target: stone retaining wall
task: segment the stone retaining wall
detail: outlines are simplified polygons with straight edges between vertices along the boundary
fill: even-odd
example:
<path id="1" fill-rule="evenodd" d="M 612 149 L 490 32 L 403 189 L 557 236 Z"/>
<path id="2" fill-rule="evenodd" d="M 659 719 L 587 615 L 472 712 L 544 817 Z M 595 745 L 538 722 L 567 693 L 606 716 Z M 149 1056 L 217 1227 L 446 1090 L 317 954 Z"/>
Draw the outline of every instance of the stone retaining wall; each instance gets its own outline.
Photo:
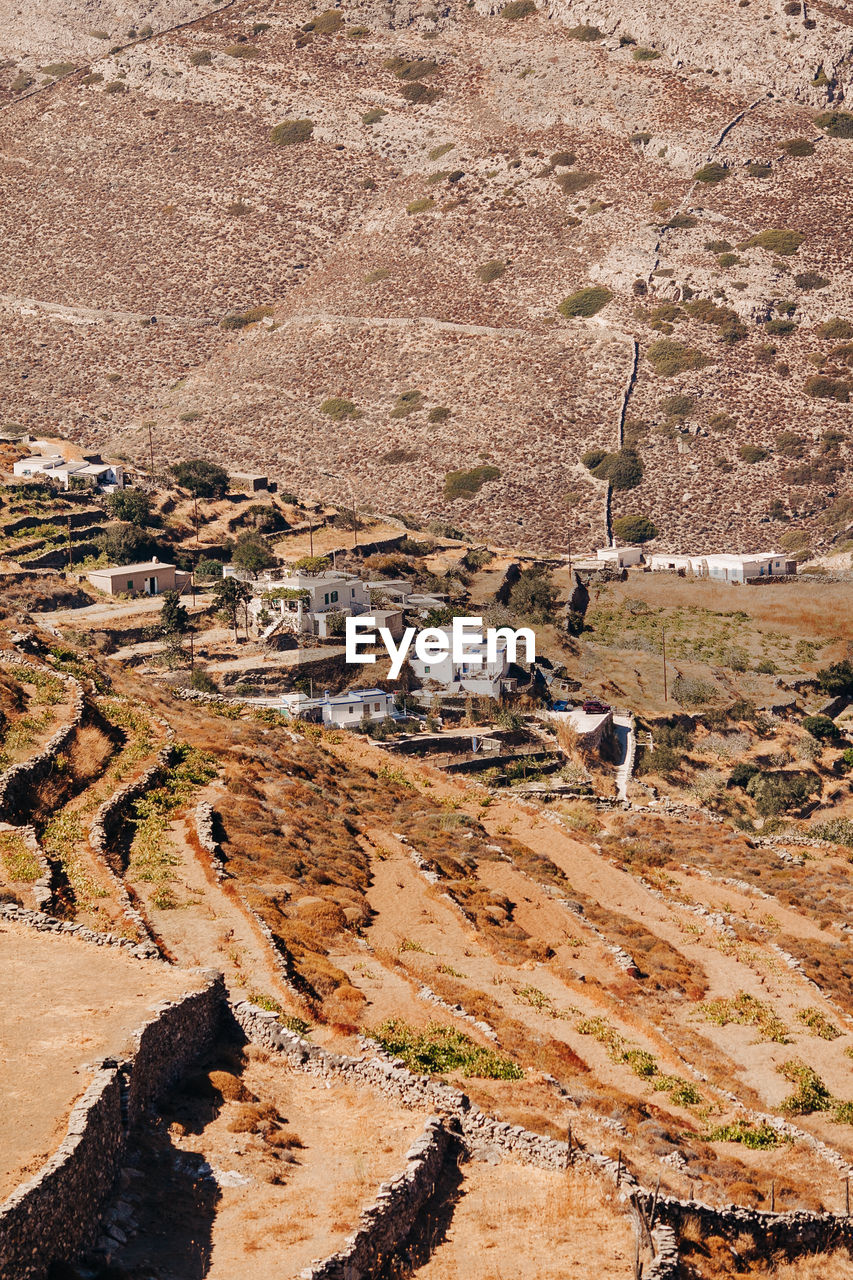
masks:
<path id="1" fill-rule="evenodd" d="M 446 1157 L 454 1144 L 448 1126 L 440 1117 L 434 1116 L 428 1120 L 423 1133 L 407 1152 L 404 1171 L 380 1185 L 375 1201 L 362 1211 L 357 1229 L 348 1239 L 344 1248 L 300 1271 L 300 1280 L 361 1280 L 374 1274 L 385 1258 L 403 1243 L 411 1231 L 422 1208 L 434 1193 Z"/>
<path id="2" fill-rule="evenodd" d="M 42 1280 L 54 1260 L 69 1260 L 95 1238 L 99 1219 L 126 1147 L 129 1129 L 148 1103 L 212 1043 L 217 1031 L 224 1000 L 224 984 L 221 974 L 209 972 L 205 988 L 161 1005 L 154 1017 L 136 1033 L 134 1054 L 121 1064 L 107 1058 L 71 1115 L 67 1135 L 55 1154 L 30 1181 L 21 1186 L 0 1207 L 0 1274 L 4 1280 Z"/>
<path id="3" fill-rule="evenodd" d="M 140 959 L 161 959 L 155 947 L 153 955 L 149 943 L 141 943 L 109 933 L 105 934 L 97 932 L 73 921 L 63 921 L 38 911 L 32 911 L 12 903 L 0 903 L 0 920 L 5 919 L 44 932 L 72 934 L 82 940 L 100 946 L 113 946 L 125 948 Z"/>
<path id="4" fill-rule="evenodd" d="M 699 1232 L 701 1238 L 710 1235 L 733 1236 L 748 1235 L 762 1254 L 769 1256 L 777 1251 L 799 1254 L 845 1248 L 853 1252 L 853 1217 L 797 1211 L 774 1213 L 733 1205 L 718 1208 L 696 1201 L 682 1201 L 672 1197 L 659 1196 L 656 1207 L 656 1218 L 679 1236 L 689 1227 Z M 648 1192 L 642 1192 L 641 1197 L 645 1205 L 650 1206 L 652 1198 Z"/>
<path id="5" fill-rule="evenodd" d="M 74 710 L 71 720 L 55 732 L 39 753 L 25 761 L 12 765 L 0 775 L 0 819 L 16 823 L 30 815 L 32 788 L 51 772 L 61 751 L 69 745 L 77 731 L 92 715 L 92 709 L 87 699 L 82 685 L 74 678 L 51 668 L 43 668 L 46 672 L 72 686 L 76 692 Z M 18 655 L 3 653 L 2 663 L 30 667 L 34 666 Z"/>
<path id="6" fill-rule="evenodd" d="M 220 882 L 223 878 L 225 873 L 225 859 L 218 841 L 215 836 L 215 814 L 213 808 L 208 802 L 200 801 L 196 807 L 194 815 L 195 832 L 200 848 L 209 857 L 213 871 Z"/>

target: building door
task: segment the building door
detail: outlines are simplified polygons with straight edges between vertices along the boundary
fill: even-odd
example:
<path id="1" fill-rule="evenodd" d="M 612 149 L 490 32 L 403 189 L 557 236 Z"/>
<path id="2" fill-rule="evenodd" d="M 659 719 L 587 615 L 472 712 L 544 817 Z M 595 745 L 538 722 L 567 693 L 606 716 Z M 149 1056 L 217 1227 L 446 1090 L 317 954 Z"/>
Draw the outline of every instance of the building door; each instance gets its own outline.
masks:
<path id="1" fill-rule="evenodd" d="M 156 576 L 152 576 L 146 580 L 145 591 L 150 595 L 157 594 L 158 590 L 158 580 Z"/>

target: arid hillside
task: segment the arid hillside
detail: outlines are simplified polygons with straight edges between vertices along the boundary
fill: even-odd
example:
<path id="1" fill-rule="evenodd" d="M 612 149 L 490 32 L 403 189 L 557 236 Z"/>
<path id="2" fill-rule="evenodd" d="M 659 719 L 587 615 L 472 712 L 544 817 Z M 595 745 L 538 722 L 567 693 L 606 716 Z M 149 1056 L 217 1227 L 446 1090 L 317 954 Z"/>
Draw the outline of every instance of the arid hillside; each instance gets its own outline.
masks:
<path id="1" fill-rule="evenodd" d="M 200 452 L 271 472 L 291 489 L 446 520 L 509 545 L 560 547 L 568 525 L 579 542 L 601 541 L 619 515 L 648 515 L 665 547 L 745 549 L 802 538 L 818 549 L 844 543 L 852 517 L 848 482 L 853 364 L 848 180 L 853 149 L 853 118 L 845 108 L 853 48 L 853 11 L 827 2 L 649 6 L 516 0 L 505 6 L 350 3 L 328 10 L 300 1 L 238 0 L 200 18 L 198 4 L 158 4 L 146 14 L 82 5 L 32 18 L 9 8 L 0 23 L 0 160 L 3 188 L 0 332 L 8 357 L 1 376 L 8 420 L 143 457 L 150 423 L 160 463 Z M 448 473 L 481 469 L 468 484 L 445 484 Z"/>

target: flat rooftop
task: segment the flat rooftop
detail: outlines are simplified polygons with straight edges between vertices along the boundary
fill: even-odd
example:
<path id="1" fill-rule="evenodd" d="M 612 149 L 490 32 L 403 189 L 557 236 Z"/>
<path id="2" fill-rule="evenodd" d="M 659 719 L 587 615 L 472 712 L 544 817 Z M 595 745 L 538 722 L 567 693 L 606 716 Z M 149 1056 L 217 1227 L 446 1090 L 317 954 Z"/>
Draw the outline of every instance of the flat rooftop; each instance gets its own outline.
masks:
<path id="1" fill-rule="evenodd" d="M 108 1056 L 123 1054 L 130 1046 L 132 1032 L 149 1020 L 157 1003 L 202 987 L 204 979 L 196 973 L 136 959 L 121 948 L 91 944 L 65 934 L 44 933 L 0 919 L 0 1063 L 3 1103 L 0 1109 L 0 1201 L 6 1199 L 20 1183 L 34 1176 L 66 1136 L 69 1114 L 94 1077 L 93 1065 Z"/>

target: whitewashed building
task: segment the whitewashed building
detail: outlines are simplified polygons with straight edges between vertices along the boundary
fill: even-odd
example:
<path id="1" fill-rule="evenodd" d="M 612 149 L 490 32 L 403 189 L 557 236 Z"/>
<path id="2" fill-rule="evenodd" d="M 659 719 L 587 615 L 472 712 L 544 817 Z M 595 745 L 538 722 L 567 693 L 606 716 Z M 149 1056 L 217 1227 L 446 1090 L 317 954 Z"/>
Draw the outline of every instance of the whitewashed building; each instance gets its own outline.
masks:
<path id="1" fill-rule="evenodd" d="M 422 660 L 412 651 L 409 660 L 414 673 L 423 682 L 433 682 L 443 686 L 448 693 L 474 693 L 496 698 L 503 693 L 515 688 L 515 680 L 508 676 L 509 664 L 506 639 L 499 634 L 496 641 L 496 656 L 491 662 L 488 657 L 486 638 L 480 641 L 466 640 L 466 649 L 472 654 L 481 656 L 482 662 L 476 662 L 469 657 L 461 661 L 454 660 L 452 656 L 452 632 L 450 628 L 438 628 L 439 633 L 447 636 L 447 656 Z"/>
<path id="2" fill-rule="evenodd" d="M 643 560 L 643 553 L 640 546 L 626 546 L 622 547 L 608 546 L 596 550 L 596 558 L 598 562 L 612 565 L 619 569 L 641 564 Z"/>
<path id="3" fill-rule="evenodd" d="M 773 551 L 765 553 L 739 554 L 723 553 L 700 556 L 676 555 L 669 553 L 656 553 L 650 557 L 650 568 L 654 571 L 662 571 L 690 573 L 696 577 L 737 584 L 749 581 L 784 576 L 796 573 L 796 563 L 791 561 L 782 553 Z"/>
<path id="4" fill-rule="evenodd" d="M 13 474 L 20 478 L 42 477 L 55 481 L 64 489 L 69 489 L 73 479 L 90 486 L 108 490 L 124 488 L 124 475 L 122 467 L 116 464 L 106 463 L 95 457 L 67 461 L 61 453 L 51 454 L 36 454 L 17 461 L 13 464 Z"/>
<path id="5" fill-rule="evenodd" d="M 320 698 L 312 698 L 302 693 L 284 695 L 279 708 L 288 716 L 294 718 L 306 717 L 321 720 L 324 725 L 343 727 L 355 727 L 365 720 L 381 721 L 395 714 L 395 695 L 376 688 L 351 690 L 337 695 L 326 693 Z"/>

